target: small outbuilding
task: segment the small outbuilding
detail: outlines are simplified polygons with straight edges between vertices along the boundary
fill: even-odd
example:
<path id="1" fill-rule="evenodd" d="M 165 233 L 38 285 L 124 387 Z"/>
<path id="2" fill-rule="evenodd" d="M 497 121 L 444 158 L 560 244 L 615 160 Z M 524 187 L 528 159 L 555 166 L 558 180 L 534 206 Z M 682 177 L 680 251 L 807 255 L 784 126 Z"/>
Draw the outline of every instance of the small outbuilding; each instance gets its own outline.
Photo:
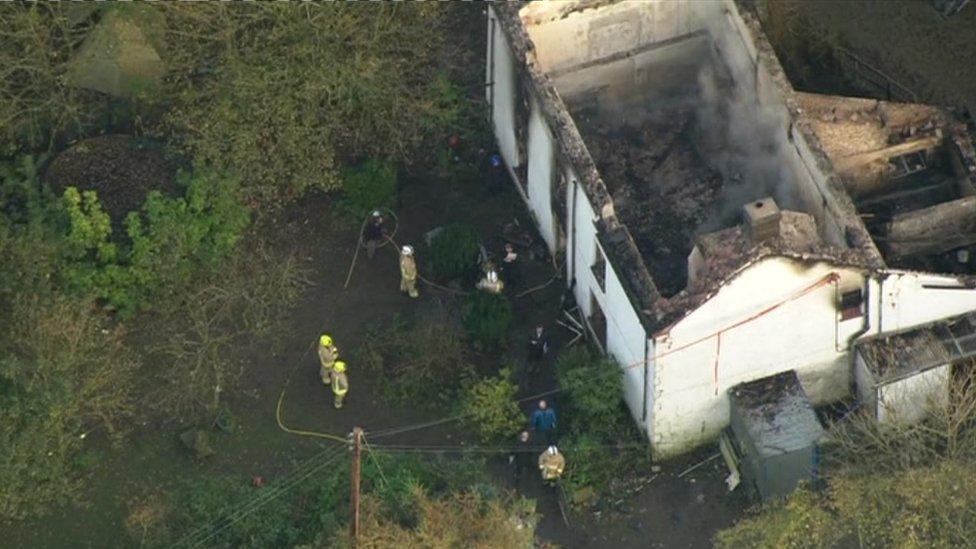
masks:
<path id="1" fill-rule="evenodd" d="M 824 430 L 795 372 L 789 371 L 734 386 L 730 390 L 730 428 L 722 444 L 723 452 L 733 471 L 733 477 L 738 477 L 755 488 L 762 500 L 789 495 L 801 480 L 814 483 L 819 475 L 820 455 L 819 446 Z"/>
<path id="2" fill-rule="evenodd" d="M 859 342 L 855 347 L 854 378 L 860 405 L 882 423 L 913 423 L 921 419 L 928 408 L 946 403 L 950 395 L 951 383 L 955 368 L 966 368 L 976 354 L 976 315 L 971 313 L 928 324 L 898 333 L 872 337 Z"/>

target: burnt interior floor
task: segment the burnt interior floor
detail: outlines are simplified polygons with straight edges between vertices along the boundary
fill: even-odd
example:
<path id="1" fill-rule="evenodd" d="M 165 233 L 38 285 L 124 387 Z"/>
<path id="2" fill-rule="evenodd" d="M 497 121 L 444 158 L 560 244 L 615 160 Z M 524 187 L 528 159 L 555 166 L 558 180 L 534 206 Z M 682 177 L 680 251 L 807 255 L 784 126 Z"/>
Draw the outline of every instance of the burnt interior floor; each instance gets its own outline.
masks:
<path id="1" fill-rule="evenodd" d="M 629 228 L 657 286 L 662 295 L 671 296 L 681 291 L 686 285 L 688 256 L 694 245 L 694 236 L 718 208 L 724 181 L 723 175 L 708 165 L 694 145 L 696 114 L 692 107 L 678 107 L 643 120 L 640 124 L 616 123 L 582 109 L 572 114 L 613 199 L 615 210 L 621 221 Z"/>

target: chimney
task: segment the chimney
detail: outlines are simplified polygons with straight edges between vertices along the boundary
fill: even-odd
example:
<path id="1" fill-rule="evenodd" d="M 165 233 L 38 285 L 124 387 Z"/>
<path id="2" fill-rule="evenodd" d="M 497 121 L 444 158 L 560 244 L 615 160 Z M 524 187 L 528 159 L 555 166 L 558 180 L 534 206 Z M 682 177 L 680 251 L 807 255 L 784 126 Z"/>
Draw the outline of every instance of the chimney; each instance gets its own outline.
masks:
<path id="1" fill-rule="evenodd" d="M 746 232 L 756 244 L 779 236 L 780 229 L 779 225 L 781 215 L 778 207 L 772 197 L 765 197 L 747 203 L 743 208 L 743 214 Z"/>

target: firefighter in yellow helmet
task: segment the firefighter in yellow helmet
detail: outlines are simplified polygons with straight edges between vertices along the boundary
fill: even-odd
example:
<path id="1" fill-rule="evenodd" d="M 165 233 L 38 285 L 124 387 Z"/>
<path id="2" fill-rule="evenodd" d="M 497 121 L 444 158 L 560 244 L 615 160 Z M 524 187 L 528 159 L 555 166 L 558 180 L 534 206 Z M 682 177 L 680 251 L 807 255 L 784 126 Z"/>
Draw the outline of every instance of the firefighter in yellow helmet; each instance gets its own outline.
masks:
<path id="1" fill-rule="evenodd" d="M 417 278 L 418 276 L 417 269 L 413 254 L 414 252 L 412 246 L 406 245 L 402 247 L 400 254 L 400 266 L 401 276 L 400 291 L 406 293 L 412 298 L 417 298 L 419 295 L 417 288 Z"/>
<path id="2" fill-rule="evenodd" d="M 346 364 L 342 361 L 336 361 L 333 366 L 331 381 L 332 390 L 335 398 L 334 407 L 339 410 L 342 406 L 344 398 L 348 391 L 349 385 L 346 373 Z"/>
<path id="3" fill-rule="evenodd" d="M 558 450 L 555 445 L 551 445 L 539 456 L 538 463 L 543 482 L 551 486 L 555 484 L 563 472 L 565 467 L 565 459 Z"/>
<path id="4" fill-rule="evenodd" d="M 319 338 L 318 353 L 320 361 L 320 375 L 324 385 L 330 385 L 331 381 L 333 366 L 339 355 L 339 351 L 333 342 L 331 336 L 324 334 Z"/>
<path id="5" fill-rule="evenodd" d="M 497 272 L 493 269 L 486 271 L 484 278 L 477 282 L 476 287 L 479 290 L 483 290 L 491 293 L 500 294 L 504 289 L 504 282 L 498 277 Z"/>

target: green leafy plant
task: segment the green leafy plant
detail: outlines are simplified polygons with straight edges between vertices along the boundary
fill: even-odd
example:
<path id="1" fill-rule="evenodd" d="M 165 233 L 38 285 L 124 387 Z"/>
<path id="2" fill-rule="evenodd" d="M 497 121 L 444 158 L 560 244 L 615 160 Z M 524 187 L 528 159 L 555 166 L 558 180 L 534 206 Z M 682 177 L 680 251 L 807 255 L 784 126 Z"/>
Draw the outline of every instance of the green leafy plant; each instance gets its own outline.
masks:
<path id="1" fill-rule="evenodd" d="M 472 272 L 476 265 L 479 249 L 479 236 L 477 231 L 473 226 L 462 224 L 453 224 L 447 226 L 431 240 L 429 255 L 434 276 L 441 279 L 453 279 L 466 276 Z"/>
<path id="2" fill-rule="evenodd" d="M 170 300 L 194 277 L 211 272 L 235 249 L 251 220 L 237 179 L 205 168 L 199 168 L 191 173 L 181 174 L 180 179 L 186 189 L 184 197 L 168 198 L 157 192 L 150 192 L 141 213 L 132 212 L 125 219 L 126 230 L 132 242 L 127 268 L 139 290 L 138 303 L 125 304 L 134 307 L 144 306 L 149 301 Z"/>
<path id="3" fill-rule="evenodd" d="M 397 188 L 397 173 L 393 163 L 387 160 L 373 159 L 354 167 L 342 169 L 341 179 L 343 195 L 340 201 L 340 206 L 349 216 L 358 221 L 365 219 L 370 212 L 377 208 L 393 208 L 396 196 Z"/>
<path id="4" fill-rule="evenodd" d="M 471 341 L 477 346 L 483 349 L 505 347 L 509 326 L 513 316 L 511 304 L 504 295 L 478 291 L 468 296 L 465 300 L 462 312 L 463 316 L 462 321 L 467 334 Z"/>
<path id="5" fill-rule="evenodd" d="M 212 272 L 236 247 L 250 221 L 250 214 L 243 202 L 238 180 L 205 168 L 199 168 L 191 173 L 181 174 L 181 182 L 186 189 L 183 197 L 169 198 L 158 192 L 150 192 L 141 212 L 130 212 L 124 223 L 131 244 L 121 251 L 112 238 L 111 220 L 101 207 L 94 191 L 79 192 L 71 186 L 64 193 L 63 204 L 67 219 L 66 260 L 60 276 L 77 294 L 103 299 L 125 316 L 150 306 L 160 307 L 172 302 L 196 279 Z"/>
<path id="6" fill-rule="evenodd" d="M 124 344 L 125 333 L 121 328 L 108 326 L 103 318 L 85 302 L 59 298 L 41 297 L 35 294 L 18 296 L 12 305 L 11 316 L 3 334 L 4 344 L 0 350 L 0 468 L 0 518 L 13 518 L 48 511 L 52 505 L 74 501 L 80 494 L 85 438 L 88 431 L 97 427 L 116 435 L 122 419 L 132 412 L 130 394 L 137 361 Z"/>
<path id="7" fill-rule="evenodd" d="M 598 355 L 585 346 L 575 346 L 567 349 L 559 355 L 556 364 L 556 376 L 558 384 L 566 396 L 564 407 L 567 418 L 573 418 L 566 423 L 573 432 L 582 433 L 604 432 L 610 427 L 621 423 L 622 405 L 621 371 L 619 366 L 613 361 Z"/>
<path id="8" fill-rule="evenodd" d="M 478 435 L 483 443 L 511 440 L 516 431 L 524 422 L 524 417 L 515 397 L 519 387 L 511 381 L 511 369 L 503 368 L 497 376 L 480 379 L 469 385 L 461 396 L 459 413 L 463 415 L 465 421 Z"/>
<path id="9" fill-rule="evenodd" d="M 578 509 L 585 509 L 604 501 L 608 493 L 618 493 L 625 488 L 629 477 L 643 465 L 650 465 L 650 452 L 641 445 L 642 440 L 625 409 L 621 398 L 620 369 L 616 363 L 582 346 L 568 348 L 557 358 L 556 377 L 563 396 L 560 400 L 560 414 L 563 431 L 569 434 L 561 441 L 560 446 L 572 449 L 573 458 L 563 477 L 564 483 L 571 505 Z"/>
<path id="10" fill-rule="evenodd" d="M 463 340 L 455 327 L 445 324 L 410 324 L 396 317 L 390 324 L 370 329 L 364 343 L 355 356 L 372 378 L 378 380 L 380 392 L 386 400 L 392 403 L 423 407 L 439 407 L 449 403 L 454 399 L 463 381 L 472 375 L 473 369 L 468 360 Z"/>

